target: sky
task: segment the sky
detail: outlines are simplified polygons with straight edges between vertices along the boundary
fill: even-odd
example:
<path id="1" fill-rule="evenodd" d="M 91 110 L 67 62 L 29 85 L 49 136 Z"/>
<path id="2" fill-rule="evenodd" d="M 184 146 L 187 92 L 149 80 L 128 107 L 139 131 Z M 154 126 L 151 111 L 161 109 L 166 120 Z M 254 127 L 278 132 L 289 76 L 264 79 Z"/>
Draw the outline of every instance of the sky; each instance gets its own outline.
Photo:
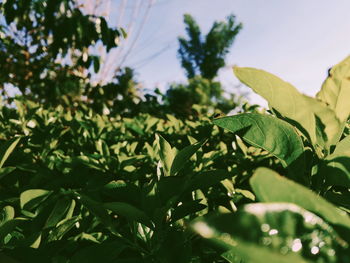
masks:
<path id="1" fill-rule="evenodd" d="M 243 23 L 243 28 L 237 37 L 226 60 L 227 67 L 220 71 L 219 80 L 223 82 L 229 91 L 243 93 L 249 92 L 249 88 L 238 86 L 239 82 L 232 73 L 232 65 L 263 69 L 278 76 L 294 85 L 300 91 L 313 97 L 320 88 L 329 68 L 338 63 L 350 54 L 350 0 L 344 0 L 234 0 L 157 0 L 151 10 L 138 41 L 127 59 L 126 64 L 136 69 L 138 79 L 147 90 L 158 86 L 164 90 L 170 82 L 186 81 L 184 72 L 177 57 L 178 42 L 176 37 L 185 35 L 183 19 L 183 14 L 188 13 L 192 15 L 200 26 L 203 33 L 207 33 L 215 20 L 223 20 L 230 14 L 234 14 L 238 22 Z M 263 99 L 250 93 L 248 97 L 251 102 L 267 106 Z"/>

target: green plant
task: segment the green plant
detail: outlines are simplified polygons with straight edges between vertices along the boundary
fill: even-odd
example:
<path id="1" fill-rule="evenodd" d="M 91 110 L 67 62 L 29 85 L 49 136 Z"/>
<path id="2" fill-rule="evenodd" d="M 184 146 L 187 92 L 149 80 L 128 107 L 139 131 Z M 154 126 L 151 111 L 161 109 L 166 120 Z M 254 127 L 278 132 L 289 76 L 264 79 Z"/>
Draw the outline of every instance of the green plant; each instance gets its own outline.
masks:
<path id="1" fill-rule="evenodd" d="M 16 87 L 22 95 L 49 105 L 56 105 L 64 103 L 68 105 L 79 99 L 86 87 L 89 76 L 89 69 L 93 69 L 96 73 L 99 69 L 99 57 L 91 51 L 99 42 L 107 51 L 117 46 L 117 40 L 125 35 L 122 30 L 110 27 L 104 17 L 85 14 L 77 2 L 71 0 L 47 1 L 22 0 L 18 1 L 9 0 L 0 2 L 0 11 L 3 16 L 0 22 L 0 62 L 3 66 L 0 78 L 0 88 L 3 95 L 11 100 L 10 96 L 6 93 L 6 87 Z"/>
<path id="2" fill-rule="evenodd" d="M 206 105 L 206 111 L 210 111 L 213 108 L 226 114 L 238 106 L 240 102 L 236 95 L 232 93 L 225 94 L 224 89 L 221 83 L 214 80 L 218 73 L 219 69 L 225 66 L 225 58 L 237 35 L 242 28 L 242 24 L 237 24 L 233 15 L 229 16 L 225 22 L 215 22 L 207 35 L 203 36 L 198 25 L 191 15 L 187 14 L 184 17 L 188 39 L 179 36 L 179 47 L 178 52 L 179 58 L 188 78 L 188 83 L 173 83 L 169 88 L 165 97 L 165 104 L 169 106 L 170 110 L 175 113 L 179 117 L 184 118 L 196 116 L 196 112 L 193 108 L 194 105 Z M 181 101 L 181 107 L 177 102 Z"/>
<path id="3" fill-rule="evenodd" d="M 201 31 L 198 25 L 191 15 L 187 14 L 184 17 L 184 22 L 186 25 L 186 31 L 189 37 L 189 40 L 182 37 L 179 38 L 179 42 L 180 46 L 178 52 L 182 65 L 186 72 L 189 79 L 194 78 L 197 74 L 211 81 L 216 76 L 219 69 L 225 66 L 225 57 L 229 51 L 229 47 L 233 44 L 234 39 L 241 29 L 242 25 L 241 23 L 237 24 L 235 20 L 235 16 L 233 15 L 228 16 L 226 22 L 215 22 L 209 32 L 205 37 L 202 36 Z"/>
<path id="4" fill-rule="evenodd" d="M 194 229 L 205 238 L 212 240 L 218 246 L 227 251 L 222 255 L 230 262 L 284 262 L 349 262 L 349 232 L 350 228 L 349 205 L 349 192 L 350 174 L 347 168 L 349 163 L 349 138 L 346 128 L 350 111 L 350 107 L 347 101 L 350 95 L 350 56 L 332 68 L 319 93 L 313 98 L 301 94 L 290 84 L 265 71 L 249 68 L 234 68 L 235 75 L 244 83 L 268 101 L 272 115 L 267 115 L 247 113 L 215 119 L 213 123 L 236 134 L 249 144 L 264 149 L 280 160 L 285 169 L 283 177 L 267 168 L 258 168 L 249 181 L 253 192 L 261 203 L 246 205 L 235 215 L 218 215 L 202 219 L 194 223 Z"/>

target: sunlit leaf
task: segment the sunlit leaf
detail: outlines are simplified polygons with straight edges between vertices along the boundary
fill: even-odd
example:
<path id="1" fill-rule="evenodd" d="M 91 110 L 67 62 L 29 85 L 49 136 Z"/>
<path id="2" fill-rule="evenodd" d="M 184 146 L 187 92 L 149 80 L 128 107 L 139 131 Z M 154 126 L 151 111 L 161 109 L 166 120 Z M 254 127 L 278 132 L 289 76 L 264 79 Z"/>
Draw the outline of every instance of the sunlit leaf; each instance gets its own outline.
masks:
<path id="1" fill-rule="evenodd" d="M 238 115 L 220 118 L 212 121 L 217 125 L 239 135 L 247 142 L 252 145 L 263 149 L 269 152 L 280 160 L 284 167 L 288 167 L 292 173 L 294 177 L 303 175 L 303 171 L 305 166 L 304 153 L 304 147 L 301 138 L 290 124 L 272 116 L 252 113 L 244 113 Z"/>
<path id="2" fill-rule="evenodd" d="M 58 199 L 52 211 L 45 224 L 45 227 L 54 227 L 61 219 L 65 217 L 68 210 L 71 204 L 71 200 L 70 199 L 61 197 L 62 198 Z"/>
<path id="3" fill-rule="evenodd" d="M 317 93 L 316 97 L 327 104 L 329 108 L 333 109 L 340 121 L 343 122 L 347 121 L 350 113 L 350 106 L 349 102 L 350 92 L 350 55 L 348 57 L 336 65 L 329 71 L 329 75 L 323 84 L 321 90 Z"/>
<path id="4" fill-rule="evenodd" d="M 309 189 L 277 174 L 276 172 L 266 168 L 258 168 L 250 180 L 251 185 L 255 194 L 260 201 L 267 202 L 289 202 L 297 205 L 317 214 L 326 220 L 331 223 L 345 226 L 350 228 L 350 217 L 345 213 Z"/>
<path id="5" fill-rule="evenodd" d="M 51 192 L 52 191 L 41 189 L 31 189 L 23 192 L 20 196 L 20 204 L 22 209 L 28 209 L 30 210 L 32 206 L 34 206 L 41 202 L 47 198 Z"/>
<path id="6" fill-rule="evenodd" d="M 335 262 L 347 256 L 346 251 L 348 244 L 343 240 L 339 236 L 332 227 L 316 215 L 294 204 L 288 203 L 257 203 L 244 206 L 238 213 L 233 214 L 229 213 L 214 215 L 210 217 L 196 220 L 193 225 L 194 230 L 205 238 L 227 251 L 221 255 L 231 262 L 250 262 L 254 263 L 273 262 L 325 262 Z M 334 253 L 334 248 L 339 254 Z"/>
<path id="7" fill-rule="evenodd" d="M 170 172 L 172 164 L 176 154 L 176 149 L 171 147 L 170 145 L 161 135 L 157 134 L 156 135 L 156 140 L 158 144 L 159 150 L 160 159 L 161 159 L 165 173 L 166 175 L 170 175 Z"/>
<path id="8" fill-rule="evenodd" d="M 5 143 L 1 145 L 0 150 L 0 168 L 2 168 L 5 162 L 13 151 L 21 139 L 21 137 L 14 137 Z"/>

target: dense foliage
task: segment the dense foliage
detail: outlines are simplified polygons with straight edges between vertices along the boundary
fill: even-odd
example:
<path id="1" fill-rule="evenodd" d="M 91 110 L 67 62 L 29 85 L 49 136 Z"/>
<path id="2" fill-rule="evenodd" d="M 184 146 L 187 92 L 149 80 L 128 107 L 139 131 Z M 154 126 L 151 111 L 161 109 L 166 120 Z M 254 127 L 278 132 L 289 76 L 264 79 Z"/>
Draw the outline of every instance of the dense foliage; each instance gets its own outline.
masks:
<path id="1" fill-rule="evenodd" d="M 6 98 L 11 97 L 3 91 L 5 86 L 16 87 L 22 95 L 49 105 L 69 104 L 87 92 L 89 73 L 87 69 L 92 68 L 97 72 L 99 68 L 99 57 L 93 52 L 93 48 L 99 43 L 109 50 L 117 46 L 118 40 L 124 35 L 122 30 L 110 27 L 104 18 L 92 15 L 84 14 L 76 1 L 70 0 L 48 1 L 7 0 L 0 3 L 0 11 L 2 15 L 0 22 L 0 62 L 2 66 L 2 72 L 0 76 L 0 86 Z"/>
<path id="2" fill-rule="evenodd" d="M 336 262 L 349 261 L 349 174 L 347 169 L 349 140 L 346 115 L 342 113 L 349 108 L 348 104 L 342 104 L 347 91 L 343 79 L 347 77 L 350 57 L 341 63 L 333 68 L 316 99 L 302 95 L 291 85 L 264 71 L 247 68 L 236 68 L 235 73 L 244 82 L 269 100 L 273 114 L 253 111 L 211 120 L 203 115 L 200 121 L 179 120 L 170 115 L 165 119 L 142 114 L 134 118 L 100 116 L 82 104 L 78 110 L 68 112 L 61 106 L 47 110 L 34 103 L 17 101 L 17 109 L 1 107 L 1 194 L 2 220 L 0 228 L 2 256 L 18 262 L 96 262 L 101 260 L 108 262 L 267 262 Z M 307 115 L 292 111 L 293 108 L 301 108 L 311 115 L 307 122 L 303 122 Z M 292 103 L 281 103 L 284 94 L 293 94 Z M 260 166 L 270 167 L 285 176 L 280 176 L 272 170 Z M 238 136 L 225 132 L 217 126 L 225 128 Z M 301 102 L 303 107 L 292 105 Z"/>
<path id="3" fill-rule="evenodd" d="M 203 36 L 199 26 L 191 15 L 185 14 L 184 19 L 186 27 L 187 39 L 184 37 L 179 37 L 179 46 L 178 53 L 182 66 L 185 71 L 188 78 L 188 83 L 184 84 L 175 83 L 170 86 L 167 92 L 165 101 L 170 107 L 171 111 L 179 117 L 187 117 L 193 115 L 192 106 L 196 104 L 210 106 L 214 106 L 219 112 L 227 113 L 239 105 L 236 94 L 232 93 L 225 94 L 222 84 L 214 80 L 220 69 L 226 65 L 225 58 L 237 35 L 242 27 L 242 23 L 237 23 L 234 15 L 229 16 L 225 22 L 215 22 L 211 28 L 207 35 Z M 178 103 L 179 101 L 183 102 L 180 107 Z"/>
<path id="4" fill-rule="evenodd" d="M 233 96 L 224 98 L 222 85 L 214 80 L 235 37 L 241 27 L 231 15 L 226 22 L 216 23 L 204 39 L 192 16 L 184 16 L 189 39 L 180 38 L 180 58 L 189 78 L 188 83 L 172 85 L 166 94 L 139 96 L 133 69 L 126 68 L 117 73 L 111 83 L 92 85 L 90 81 L 91 66 L 98 70 L 98 59 L 86 50 L 98 40 L 108 49 L 116 45 L 115 37 L 120 37 L 123 30 L 110 28 L 104 19 L 83 13 L 75 1 L 2 1 L 0 8 L 6 18 L 0 21 L 0 58 L 4 68 L 0 75 L 0 86 L 12 85 L 22 92 L 22 96 L 12 97 L 4 94 L 0 114 L 0 262 L 14 263 L 39 262 L 48 263 L 111 262 L 194 262 L 255 262 L 309 262 L 350 262 L 350 150 L 349 124 L 350 70 L 350 57 L 333 67 L 316 98 L 303 95 L 290 84 L 267 72 L 251 68 L 233 68 L 238 79 L 269 102 L 269 111 L 245 104 L 238 108 Z M 214 113 L 228 112 L 235 108 L 236 115 L 222 117 Z M 62 64 L 56 59 L 67 57 L 70 63 Z M 66 23 L 74 25 L 71 30 L 61 30 Z M 82 67 L 87 75 L 76 74 Z"/>

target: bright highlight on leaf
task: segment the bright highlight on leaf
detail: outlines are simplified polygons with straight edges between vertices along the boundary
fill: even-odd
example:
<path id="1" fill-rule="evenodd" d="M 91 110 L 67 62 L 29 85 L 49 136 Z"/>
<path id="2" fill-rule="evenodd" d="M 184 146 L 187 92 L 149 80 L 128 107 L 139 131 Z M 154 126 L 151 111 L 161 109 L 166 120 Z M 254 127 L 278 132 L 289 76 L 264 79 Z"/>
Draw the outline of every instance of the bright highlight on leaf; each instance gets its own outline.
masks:
<path id="1" fill-rule="evenodd" d="M 263 202 L 287 202 L 295 204 L 319 215 L 329 222 L 335 224 L 344 226 L 350 228 L 350 218 L 346 212 L 342 211 L 309 189 L 277 174 L 276 172 L 266 168 L 258 168 L 250 180 L 250 183 L 258 199 Z"/>

